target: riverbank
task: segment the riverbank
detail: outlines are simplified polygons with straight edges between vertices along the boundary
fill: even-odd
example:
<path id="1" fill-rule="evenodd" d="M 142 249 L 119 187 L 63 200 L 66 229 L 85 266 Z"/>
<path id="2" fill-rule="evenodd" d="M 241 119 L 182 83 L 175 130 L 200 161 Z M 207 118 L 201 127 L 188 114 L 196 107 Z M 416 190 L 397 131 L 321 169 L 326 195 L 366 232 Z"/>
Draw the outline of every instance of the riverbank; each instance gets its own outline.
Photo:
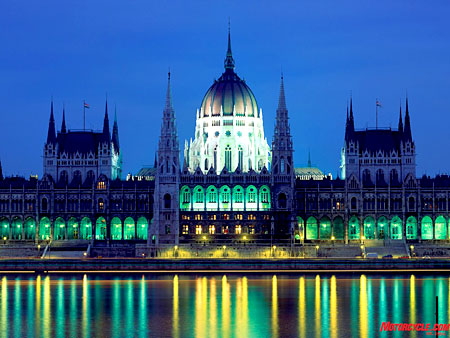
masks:
<path id="1" fill-rule="evenodd" d="M 249 273 L 256 272 L 330 272 L 337 273 L 342 272 L 346 273 L 351 272 L 397 272 L 401 271 L 420 272 L 439 272 L 450 273 L 450 259 L 179 259 L 131 258 L 108 258 L 96 259 L 92 258 L 78 259 L 23 259 L 18 258 L 14 259 L 0 259 L 0 273 L 63 273 L 67 272 L 74 273 L 100 272 L 104 273 L 117 272 L 151 272 L 155 273 L 176 272 L 214 272 L 218 271 L 231 272 L 245 272 Z"/>

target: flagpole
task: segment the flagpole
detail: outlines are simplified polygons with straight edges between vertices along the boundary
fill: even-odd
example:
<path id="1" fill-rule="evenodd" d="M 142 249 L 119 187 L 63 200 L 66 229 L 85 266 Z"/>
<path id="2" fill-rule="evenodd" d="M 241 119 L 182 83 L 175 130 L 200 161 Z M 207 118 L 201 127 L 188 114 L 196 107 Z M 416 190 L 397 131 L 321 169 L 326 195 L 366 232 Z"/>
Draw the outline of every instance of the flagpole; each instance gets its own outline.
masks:
<path id="1" fill-rule="evenodd" d="M 85 99 L 83 102 L 83 129 L 85 132 Z"/>
<path id="2" fill-rule="evenodd" d="M 378 129 L 378 100 L 376 97 L 376 129 Z"/>

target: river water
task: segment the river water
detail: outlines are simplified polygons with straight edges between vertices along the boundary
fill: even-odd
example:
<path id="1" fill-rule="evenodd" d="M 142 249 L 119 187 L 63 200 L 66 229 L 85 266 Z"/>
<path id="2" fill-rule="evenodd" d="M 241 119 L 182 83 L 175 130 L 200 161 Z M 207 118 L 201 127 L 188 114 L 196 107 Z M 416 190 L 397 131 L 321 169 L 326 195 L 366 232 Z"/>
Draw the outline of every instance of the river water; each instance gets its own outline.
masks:
<path id="1" fill-rule="evenodd" d="M 0 337 L 54 337 L 232 337 L 352 337 L 405 336 L 405 332 L 379 333 L 381 322 L 390 321 L 396 323 L 435 323 L 436 296 L 438 296 L 439 323 L 450 323 L 449 301 L 450 291 L 450 276 L 411 274 L 400 275 L 328 274 L 219 274 L 184 274 L 172 275 L 139 274 L 15 275 L 0 275 Z M 425 337 L 424 332 L 410 332 L 408 336 Z"/>

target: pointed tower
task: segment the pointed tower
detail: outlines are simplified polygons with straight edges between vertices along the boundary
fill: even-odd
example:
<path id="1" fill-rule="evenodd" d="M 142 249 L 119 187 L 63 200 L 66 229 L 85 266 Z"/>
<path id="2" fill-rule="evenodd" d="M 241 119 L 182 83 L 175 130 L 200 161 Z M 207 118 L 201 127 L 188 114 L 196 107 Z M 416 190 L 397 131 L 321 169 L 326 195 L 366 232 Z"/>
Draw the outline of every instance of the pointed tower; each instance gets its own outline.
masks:
<path id="1" fill-rule="evenodd" d="M 294 233 L 293 210 L 293 206 L 295 175 L 293 161 L 293 144 L 290 129 L 288 113 L 286 105 L 283 74 L 281 76 L 280 91 L 279 96 L 278 107 L 276 111 L 276 120 L 272 145 L 272 166 L 271 170 L 272 188 L 272 209 L 274 212 L 274 223 L 273 232 L 279 234 L 288 234 L 292 237 Z"/>
<path id="2" fill-rule="evenodd" d="M 179 145 L 177 129 L 175 121 L 175 113 L 172 105 L 172 101 L 170 83 L 170 73 L 169 71 L 165 106 L 163 112 L 163 116 L 157 154 L 157 168 L 155 182 L 154 205 L 154 219 L 153 226 L 149 228 L 148 245 L 156 247 L 161 244 L 178 244 L 179 224 L 179 190 L 180 174 Z"/>
<path id="3" fill-rule="evenodd" d="M 359 171 L 357 158 L 358 154 L 358 144 L 355 129 L 353 109 L 352 96 L 350 98 L 350 109 L 347 102 L 347 114 L 345 131 L 344 144 L 341 150 L 341 163 L 340 167 L 341 173 L 340 175 L 342 179 L 348 177 L 353 173 L 359 176 L 358 171 Z"/>
<path id="4" fill-rule="evenodd" d="M 111 175 L 112 179 L 121 178 L 122 172 L 122 153 L 120 148 L 119 137 L 118 125 L 117 118 L 117 110 L 115 106 L 114 116 L 114 120 L 112 136 L 111 142 L 112 144 L 111 156 L 112 162 Z"/>
<path id="5" fill-rule="evenodd" d="M 403 132 L 402 153 L 402 171 L 401 175 L 403 182 L 410 173 L 415 179 L 416 175 L 416 165 L 415 161 L 416 159 L 415 148 L 415 144 L 412 138 L 411 126 L 410 117 L 409 111 L 408 98 L 406 98 L 405 113 L 405 123 Z"/>
<path id="6" fill-rule="evenodd" d="M 52 98 L 51 105 L 51 110 L 49 122 L 48 133 L 47 140 L 47 144 L 51 143 L 54 144 L 56 143 L 56 132 L 54 115 L 53 108 L 53 100 Z"/>
<path id="7" fill-rule="evenodd" d="M 403 135 L 403 126 L 402 115 L 401 104 L 400 107 L 399 114 L 398 131 L 401 136 Z"/>
<path id="8" fill-rule="evenodd" d="M 231 38 L 230 27 L 229 25 L 228 32 L 228 46 L 226 56 L 224 63 L 225 69 L 227 70 L 231 70 L 233 71 L 235 67 L 235 63 L 232 55 L 231 44 Z"/>
<path id="9" fill-rule="evenodd" d="M 54 115 L 53 102 L 53 98 L 51 101 L 51 107 L 49 123 L 47 139 L 44 145 L 43 157 L 43 161 L 44 175 L 49 175 L 56 180 L 57 176 L 57 158 L 56 160 L 57 152 L 57 147 L 58 149 L 57 143 L 55 123 Z"/>
<path id="10" fill-rule="evenodd" d="M 63 113 L 62 122 L 61 129 L 61 133 L 67 133 L 65 118 L 65 107 L 63 107 Z"/>
<path id="11" fill-rule="evenodd" d="M 115 109 L 114 120 L 112 138 L 112 142 L 116 151 L 118 152 L 120 148 L 119 139 L 118 125 L 117 118 L 117 111 L 115 107 Z"/>
<path id="12" fill-rule="evenodd" d="M 408 98 L 406 98 L 405 115 L 405 119 L 404 136 L 404 140 L 412 142 L 412 135 L 411 130 L 410 119 L 408 103 Z"/>
<path id="13" fill-rule="evenodd" d="M 103 133 L 104 141 L 106 142 L 110 142 L 111 139 L 109 125 L 108 107 L 108 103 L 106 100 L 105 107 L 105 112 L 103 129 Z"/>

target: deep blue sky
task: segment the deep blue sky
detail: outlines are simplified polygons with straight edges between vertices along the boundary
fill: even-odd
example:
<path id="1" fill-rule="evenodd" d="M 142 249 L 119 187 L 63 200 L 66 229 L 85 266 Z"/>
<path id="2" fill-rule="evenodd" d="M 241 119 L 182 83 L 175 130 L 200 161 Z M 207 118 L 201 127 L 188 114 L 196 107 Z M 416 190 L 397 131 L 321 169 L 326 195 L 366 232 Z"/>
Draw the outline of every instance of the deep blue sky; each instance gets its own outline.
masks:
<path id="1" fill-rule="evenodd" d="M 383 103 L 379 116 L 380 125 L 396 127 L 400 102 L 408 91 L 413 133 L 417 149 L 418 175 L 450 172 L 450 151 L 447 146 L 450 132 L 450 1 L 444 1 L 262 1 L 3 1 L 0 7 L 0 105 L 1 127 L 0 157 L 6 174 L 42 174 L 42 151 L 47 132 L 50 101 L 53 94 L 58 128 L 60 128 L 62 107 L 65 102 L 68 128 L 82 128 L 82 103 L 84 98 L 92 107 L 87 113 L 87 127 L 101 129 L 106 91 L 112 108 L 117 103 L 120 137 L 124 162 L 124 173 L 135 172 L 143 165 L 153 163 L 164 103 L 168 66 L 172 73 L 173 101 L 178 123 L 181 150 L 185 139 L 193 136 L 196 109 L 209 86 L 222 72 L 226 48 L 227 20 L 231 17 L 232 44 L 237 73 L 247 81 L 263 110 L 266 136 L 271 143 L 279 89 L 280 69 L 284 72 L 287 101 L 294 138 L 296 167 L 305 165 L 309 148 L 313 163 L 326 172 L 337 173 L 343 140 L 347 99 L 352 91 L 357 127 L 373 126 L 375 122 L 375 97 Z"/>

